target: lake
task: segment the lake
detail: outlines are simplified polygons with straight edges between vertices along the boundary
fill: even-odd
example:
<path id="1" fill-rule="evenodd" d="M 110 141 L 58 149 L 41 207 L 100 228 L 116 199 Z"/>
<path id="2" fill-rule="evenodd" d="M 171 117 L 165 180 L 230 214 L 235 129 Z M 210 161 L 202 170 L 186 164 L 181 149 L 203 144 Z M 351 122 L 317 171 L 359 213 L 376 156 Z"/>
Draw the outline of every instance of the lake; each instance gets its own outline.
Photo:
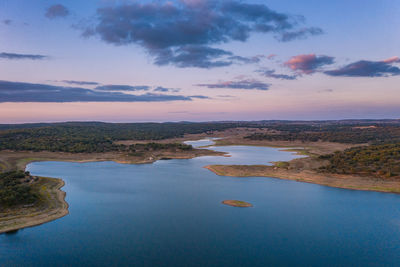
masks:
<path id="1" fill-rule="evenodd" d="M 400 263 L 400 195 L 348 190 L 270 178 L 248 178 L 220 177 L 202 167 L 211 164 L 268 164 L 272 161 L 289 160 L 298 156 L 274 148 L 239 146 L 213 147 L 213 149 L 228 152 L 232 157 L 221 157 L 209 156 L 186 160 L 165 160 L 143 165 L 118 164 L 113 162 L 79 163 L 57 162 L 37 162 L 28 165 L 27 169 L 34 175 L 62 178 L 66 183 L 65 188 L 70 214 L 58 220 L 10 234 L 0 235 L 0 266 L 295 266 L 394 266 Z M 253 208 L 237 208 L 220 204 L 224 199 L 237 199 L 253 203 Z M 209 145 L 212 141 L 200 141 L 192 143 L 196 146 Z"/>

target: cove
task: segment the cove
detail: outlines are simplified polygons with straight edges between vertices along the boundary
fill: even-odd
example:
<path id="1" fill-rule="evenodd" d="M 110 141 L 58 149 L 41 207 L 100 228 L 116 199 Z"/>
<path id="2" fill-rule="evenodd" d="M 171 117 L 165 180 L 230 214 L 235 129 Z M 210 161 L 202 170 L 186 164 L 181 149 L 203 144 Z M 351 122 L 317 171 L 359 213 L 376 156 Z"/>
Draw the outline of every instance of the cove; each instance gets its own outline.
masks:
<path id="1" fill-rule="evenodd" d="M 218 151 L 228 152 L 231 157 L 203 157 L 186 160 L 164 160 L 144 165 L 119 164 L 112 162 L 78 163 L 60 162 L 34 162 L 26 168 L 34 175 L 62 178 L 66 183 L 65 188 L 70 214 L 58 220 L 9 234 L 0 236 L 0 266 L 11 266 L 218 266 L 335 266 L 342 265 L 380 266 L 397 265 L 400 260 L 400 195 L 347 190 L 272 178 L 248 178 L 220 177 L 202 167 L 209 164 L 267 164 L 272 161 L 289 160 L 298 156 L 273 148 L 241 146 L 213 147 Z M 220 204 L 223 199 L 238 199 L 250 202 L 255 207 L 242 209 Z M 192 143 L 196 146 L 212 144 L 205 141 Z"/>

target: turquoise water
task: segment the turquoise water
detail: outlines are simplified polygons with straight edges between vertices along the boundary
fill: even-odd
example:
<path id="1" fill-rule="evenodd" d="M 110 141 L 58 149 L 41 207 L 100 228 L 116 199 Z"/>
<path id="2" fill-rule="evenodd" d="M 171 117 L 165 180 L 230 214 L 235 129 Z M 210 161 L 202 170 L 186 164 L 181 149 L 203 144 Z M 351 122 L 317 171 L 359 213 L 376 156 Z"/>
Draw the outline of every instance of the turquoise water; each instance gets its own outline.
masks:
<path id="1" fill-rule="evenodd" d="M 0 266 L 344 266 L 397 266 L 400 261 L 400 195 L 346 190 L 271 178 L 248 178 L 220 177 L 201 167 L 210 164 L 267 164 L 271 161 L 288 160 L 297 156 L 272 148 L 233 146 L 214 149 L 229 152 L 232 157 L 203 157 L 187 160 L 166 160 L 144 165 L 132 165 L 109 162 L 86 163 L 40 162 L 29 164 L 28 170 L 37 175 L 63 178 L 66 183 L 67 201 L 70 205 L 70 214 L 55 221 L 9 234 L 0 235 Z M 221 200 L 236 199 L 247 201 L 253 204 L 254 208 L 238 208 L 222 205 Z"/>

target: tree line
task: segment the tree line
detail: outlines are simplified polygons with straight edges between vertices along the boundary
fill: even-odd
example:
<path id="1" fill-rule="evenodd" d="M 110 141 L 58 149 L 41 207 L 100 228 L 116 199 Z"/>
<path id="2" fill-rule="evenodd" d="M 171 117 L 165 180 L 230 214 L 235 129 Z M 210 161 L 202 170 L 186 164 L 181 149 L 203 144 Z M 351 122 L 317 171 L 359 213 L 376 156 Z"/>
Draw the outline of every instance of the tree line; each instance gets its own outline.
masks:
<path id="1" fill-rule="evenodd" d="M 383 126 L 367 128 L 348 126 L 345 127 L 341 126 L 329 127 L 329 130 L 325 128 L 316 128 L 314 129 L 307 127 L 307 131 L 299 131 L 299 127 L 294 127 L 294 129 L 288 128 L 284 131 L 265 133 L 255 133 L 244 138 L 252 140 L 283 141 L 291 141 L 314 142 L 320 141 L 331 142 L 357 144 L 369 143 L 374 144 L 378 144 L 392 142 L 400 142 L 400 127 L 396 126 Z"/>
<path id="2" fill-rule="evenodd" d="M 65 124 L 43 125 L 31 128 L 18 128 L 14 129 L 0 130 L 0 150 L 31 151 L 47 151 L 60 152 L 83 153 L 122 151 L 128 151 L 130 147 L 120 144 L 116 144 L 115 141 L 128 140 L 161 140 L 169 138 L 182 137 L 186 134 L 192 134 L 208 132 L 219 131 L 240 126 L 240 123 L 167 123 L 119 124 L 97 123 L 63 123 Z M 168 148 L 184 149 L 188 149 L 189 147 L 176 144 L 170 144 Z M 166 149 L 154 143 L 142 149 Z"/>
<path id="3" fill-rule="evenodd" d="M 385 177 L 400 176 L 400 143 L 389 144 L 373 145 L 350 148 L 343 151 L 339 151 L 332 154 L 320 156 L 320 159 L 329 160 L 329 165 L 320 168 L 320 170 L 332 173 L 351 174 L 365 174 L 374 175 L 380 177 Z"/>

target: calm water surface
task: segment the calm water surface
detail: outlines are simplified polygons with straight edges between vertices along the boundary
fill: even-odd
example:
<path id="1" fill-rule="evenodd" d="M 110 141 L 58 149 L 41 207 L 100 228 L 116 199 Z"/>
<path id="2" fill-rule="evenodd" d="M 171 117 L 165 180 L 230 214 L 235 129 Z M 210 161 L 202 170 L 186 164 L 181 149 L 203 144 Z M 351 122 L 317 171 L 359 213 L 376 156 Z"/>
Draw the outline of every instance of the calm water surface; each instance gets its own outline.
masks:
<path id="1" fill-rule="evenodd" d="M 70 205 L 68 216 L 40 226 L 21 230 L 16 233 L 0 235 L 0 266 L 257 266 L 400 266 L 400 195 L 345 190 L 270 178 L 244 178 L 220 177 L 201 167 L 210 164 L 267 164 L 271 161 L 288 160 L 297 156 L 272 148 L 231 146 L 213 148 L 219 151 L 229 152 L 232 157 L 203 157 L 187 160 L 167 160 L 145 165 L 127 165 L 110 162 L 86 163 L 42 162 L 30 164 L 27 169 L 36 175 L 64 178 L 66 183 L 67 201 Z M 238 208 L 222 205 L 221 201 L 227 199 L 245 200 L 253 204 L 254 208 Z M 207 141 L 199 141 L 193 145 L 208 145 Z"/>

